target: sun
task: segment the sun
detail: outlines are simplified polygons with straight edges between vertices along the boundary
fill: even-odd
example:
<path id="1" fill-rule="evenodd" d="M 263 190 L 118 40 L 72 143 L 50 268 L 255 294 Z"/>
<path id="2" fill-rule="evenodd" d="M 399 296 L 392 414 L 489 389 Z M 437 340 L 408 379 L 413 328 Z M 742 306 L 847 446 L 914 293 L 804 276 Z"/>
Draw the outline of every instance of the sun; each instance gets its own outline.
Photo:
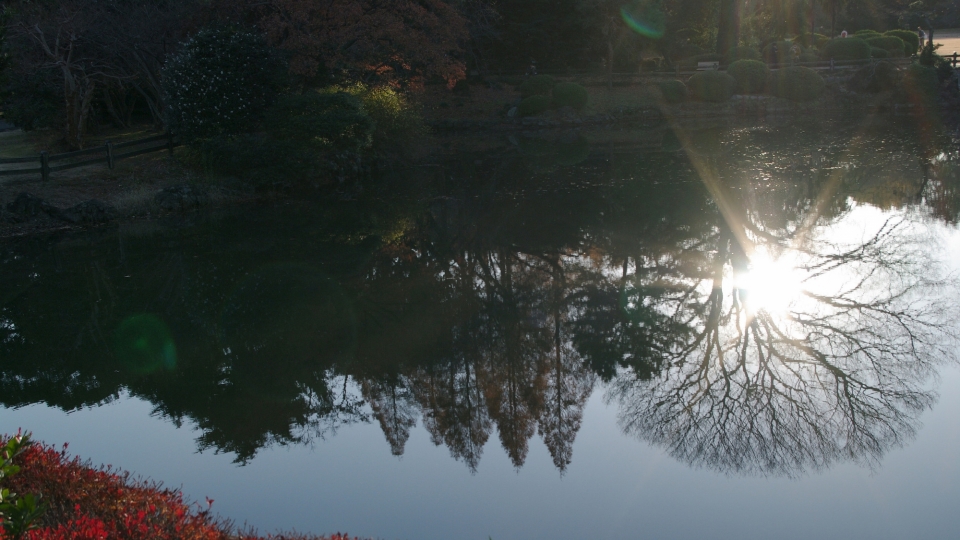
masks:
<path id="1" fill-rule="evenodd" d="M 776 256 L 762 249 L 757 249 L 751 258 L 747 270 L 734 278 L 734 285 L 740 291 L 741 297 L 748 311 L 754 314 L 762 311 L 772 314 L 785 314 L 789 312 L 792 305 L 802 298 L 804 276 L 802 271 L 797 268 L 796 260 L 789 252 Z"/>

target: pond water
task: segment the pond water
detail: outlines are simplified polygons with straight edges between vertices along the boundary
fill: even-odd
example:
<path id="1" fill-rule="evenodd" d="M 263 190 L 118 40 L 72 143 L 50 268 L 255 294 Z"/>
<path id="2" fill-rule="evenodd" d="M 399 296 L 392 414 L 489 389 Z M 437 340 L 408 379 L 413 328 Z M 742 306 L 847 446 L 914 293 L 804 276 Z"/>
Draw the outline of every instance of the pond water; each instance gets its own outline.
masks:
<path id="1" fill-rule="evenodd" d="M 211 497 L 221 515 L 269 532 L 279 529 L 396 538 L 954 538 L 960 527 L 960 372 L 957 368 L 960 166 L 956 142 L 914 119 L 810 125 L 731 126 L 508 137 L 501 141 L 451 141 L 451 157 L 346 187 L 327 200 L 287 201 L 218 213 L 2 243 L 0 252 L 0 425 L 6 433 L 22 426 L 49 443 L 70 442 L 71 452 L 182 488 L 194 500 Z"/>

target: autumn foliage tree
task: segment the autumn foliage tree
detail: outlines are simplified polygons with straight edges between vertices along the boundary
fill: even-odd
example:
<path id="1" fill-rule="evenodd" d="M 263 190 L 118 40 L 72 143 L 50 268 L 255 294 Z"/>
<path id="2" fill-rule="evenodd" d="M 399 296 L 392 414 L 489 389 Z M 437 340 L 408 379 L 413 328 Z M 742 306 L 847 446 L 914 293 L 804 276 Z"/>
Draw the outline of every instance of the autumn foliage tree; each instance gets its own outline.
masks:
<path id="1" fill-rule="evenodd" d="M 438 0 L 270 0 L 248 9 L 246 13 L 264 32 L 271 44 L 290 53 L 290 73 L 310 79 L 322 73 L 343 73 L 349 78 L 362 80 L 366 82 L 401 80 L 418 84 L 430 79 L 442 79 L 450 83 L 466 77 L 461 47 L 468 35 L 466 22 L 451 5 Z M 225 3 L 219 7 L 238 11 Z"/>

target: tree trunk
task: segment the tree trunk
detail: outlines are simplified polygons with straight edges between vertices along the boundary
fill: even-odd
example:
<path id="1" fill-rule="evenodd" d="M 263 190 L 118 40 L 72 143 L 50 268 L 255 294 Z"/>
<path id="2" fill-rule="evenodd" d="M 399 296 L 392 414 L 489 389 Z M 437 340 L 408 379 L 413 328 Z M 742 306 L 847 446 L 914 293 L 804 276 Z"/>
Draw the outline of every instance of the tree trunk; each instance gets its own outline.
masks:
<path id="1" fill-rule="evenodd" d="M 740 0 L 720 0 L 720 14 L 717 38 L 716 49 L 717 54 L 724 55 L 733 47 L 739 45 L 740 21 Z"/>

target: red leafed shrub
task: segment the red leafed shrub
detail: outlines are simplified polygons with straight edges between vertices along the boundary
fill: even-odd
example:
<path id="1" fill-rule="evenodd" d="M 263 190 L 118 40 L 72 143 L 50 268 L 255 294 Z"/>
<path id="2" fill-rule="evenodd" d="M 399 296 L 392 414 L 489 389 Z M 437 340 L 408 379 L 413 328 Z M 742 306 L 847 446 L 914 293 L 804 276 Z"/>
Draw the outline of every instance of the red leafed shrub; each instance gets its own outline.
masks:
<path id="1" fill-rule="evenodd" d="M 61 451 L 36 443 L 28 448 L 16 459 L 21 471 L 6 478 L 3 487 L 15 492 L 40 494 L 46 509 L 38 521 L 39 528 L 29 532 L 23 537 L 27 540 L 270 540 L 352 540 L 346 535 L 338 533 L 329 537 L 298 535 L 273 535 L 262 537 L 252 534 L 236 534 L 228 523 L 213 516 L 210 511 L 213 501 L 208 498 L 206 509 L 187 503 L 179 491 L 163 488 L 158 484 L 131 478 L 130 474 L 110 467 L 96 467 L 66 453 L 66 444 Z"/>

